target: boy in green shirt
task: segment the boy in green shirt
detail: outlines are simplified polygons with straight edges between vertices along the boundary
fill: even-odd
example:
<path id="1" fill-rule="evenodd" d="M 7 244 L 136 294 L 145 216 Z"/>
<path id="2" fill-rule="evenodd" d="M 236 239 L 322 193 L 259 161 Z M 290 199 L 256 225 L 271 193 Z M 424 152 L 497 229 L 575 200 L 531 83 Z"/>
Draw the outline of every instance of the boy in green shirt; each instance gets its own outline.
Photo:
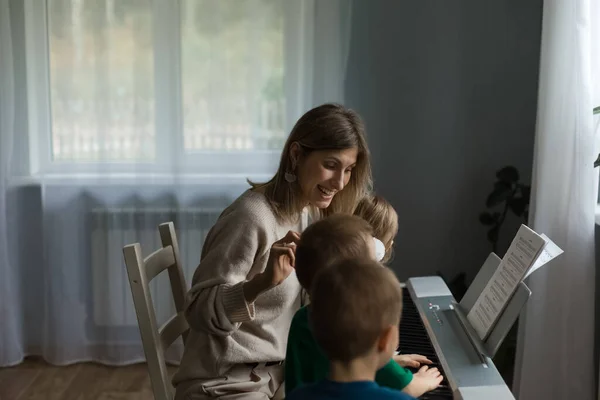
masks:
<path id="1" fill-rule="evenodd" d="M 359 217 L 347 215 L 335 215 L 313 223 L 304 231 L 296 250 L 295 269 L 299 282 L 307 292 L 315 275 L 320 271 L 344 259 L 368 257 L 375 260 L 375 243 L 372 236 L 372 227 L 365 221 Z M 286 395 L 298 386 L 319 381 L 328 376 L 329 361 L 315 340 L 310 328 L 308 315 L 310 311 L 310 305 L 300 309 L 293 318 L 289 332 L 285 365 L 285 387 Z M 417 397 L 437 387 L 442 379 L 437 369 L 424 366 L 414 375 L 393 359 L 376 373 L 376 381 L 379 385 L 394 389 L 401 390 L 410 395 Z M 421 363 L 431 363 L 426 357 L 415 355 L 404 355 L 394 357 L 406 366 L 419 367 Z"/>

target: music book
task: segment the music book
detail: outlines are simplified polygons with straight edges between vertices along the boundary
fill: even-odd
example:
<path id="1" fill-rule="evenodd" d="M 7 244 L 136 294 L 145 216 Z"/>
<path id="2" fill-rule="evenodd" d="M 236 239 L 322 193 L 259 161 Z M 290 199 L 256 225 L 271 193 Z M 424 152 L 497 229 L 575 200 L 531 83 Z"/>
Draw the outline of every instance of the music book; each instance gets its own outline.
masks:
<path id="1" fill-rule="evenodd" d="M 540 235 L 525 225 L 521 225 L 510 246 L 491 278 L 467 315 L 468 320 L 477 333 L 481 340 L 487 339 L 499 317 L 516 290 L 519 283 L 535 271 L 563 252 L 560 248 L 545 235 Z"/>

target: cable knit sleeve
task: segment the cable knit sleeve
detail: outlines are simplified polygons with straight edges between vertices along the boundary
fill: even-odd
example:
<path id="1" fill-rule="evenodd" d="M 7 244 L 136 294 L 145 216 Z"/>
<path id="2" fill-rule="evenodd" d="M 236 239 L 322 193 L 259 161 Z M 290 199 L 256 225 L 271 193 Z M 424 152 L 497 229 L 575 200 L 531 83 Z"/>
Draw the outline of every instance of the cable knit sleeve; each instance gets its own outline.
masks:
<path id="1" fill-rule="evenodd" d="M 269 247 L 265 226 L 269 219 L 253 210 L 241 207 L 225 213 L 220 217 L 207 236 L 204 245 L 200 264 L 194 274 L 192 286 L 186 298 L 185 314 L 191 329 L 203 330 L 209 333 L 224 336 L 229 335 L 239 327 L 242 322 L 251 321 L 254 317 L 254 305 L 246 302 L 243 290 L 243 286 L 254 264 L 264 259 Z M 260 265 L 260 272 L 265 267 Z"/>

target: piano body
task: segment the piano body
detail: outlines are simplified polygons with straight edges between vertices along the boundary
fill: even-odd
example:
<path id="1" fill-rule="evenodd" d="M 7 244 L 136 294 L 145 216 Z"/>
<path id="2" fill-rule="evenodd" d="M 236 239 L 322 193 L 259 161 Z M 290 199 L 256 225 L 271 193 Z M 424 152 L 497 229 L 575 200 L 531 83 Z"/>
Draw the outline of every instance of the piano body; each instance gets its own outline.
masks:
<path id="1" fill-rule="evenodd" d="M 407 280 L 404 291 L 404 303 L 400 326 L 399 352 L 405 354 L 422 354 L 431 359 L 444 375 L 444 380 L 441 387 L 420 397 L 427 400 L 442 399 L 467 400 L 514 400 L 514 397 L 493 363 L 492 359 L 506 335 L 514 323 L 531 292 L 524 283 L 520 284 L 485 341 L 480 340 L 468 321 L 466 316 L 499 264 L 500 260 L 493 252 L 488 258 L 460 303 L 457 303 L 443 280 L 438 276 L 411 278 Z"/>

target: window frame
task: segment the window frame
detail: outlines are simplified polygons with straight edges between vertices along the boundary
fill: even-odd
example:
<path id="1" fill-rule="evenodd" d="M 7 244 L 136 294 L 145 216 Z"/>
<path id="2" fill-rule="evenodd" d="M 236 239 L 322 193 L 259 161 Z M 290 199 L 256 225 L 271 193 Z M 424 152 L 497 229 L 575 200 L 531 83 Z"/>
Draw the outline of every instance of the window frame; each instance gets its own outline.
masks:
<path id="1" fill-rule="evenodd" d="M 57 161 L 52 159 L 52 121 L 50 83 L 48 0 L 25 0 L 25 28 L 29 147 L 29 171 L 31 176 L 42 176 L 59 174 L 63 176 L 119 176 L 119 174 L 213 176 L 236 177 L 241 175 L 266 177 L 274 173 L 279 162 L 280 150 L 230 151 L 200 151 L 186 152 L 183 143 L 181 44 L 181 24 L 180 1 L 152 1 L 154 21 L 161 21 L 153 25 L 155 102 L 155 110 L 163 110 L 155 115 L 155 129 L 156 151 L 154 161 Z M 305 99 L 310 97 L 312 89 L 312 68 L 307 67 L 313 50 L 311 26 L 314 14 L 314 0 L 285 2 L 284 44 L 286 49 L 294 48 L 300 51 L 284 51 L 286 107 L 286 132 L 290 130 L 292 121 L 305 110 Z M 170 136 L 168 132 L 178 132 Z"/>

